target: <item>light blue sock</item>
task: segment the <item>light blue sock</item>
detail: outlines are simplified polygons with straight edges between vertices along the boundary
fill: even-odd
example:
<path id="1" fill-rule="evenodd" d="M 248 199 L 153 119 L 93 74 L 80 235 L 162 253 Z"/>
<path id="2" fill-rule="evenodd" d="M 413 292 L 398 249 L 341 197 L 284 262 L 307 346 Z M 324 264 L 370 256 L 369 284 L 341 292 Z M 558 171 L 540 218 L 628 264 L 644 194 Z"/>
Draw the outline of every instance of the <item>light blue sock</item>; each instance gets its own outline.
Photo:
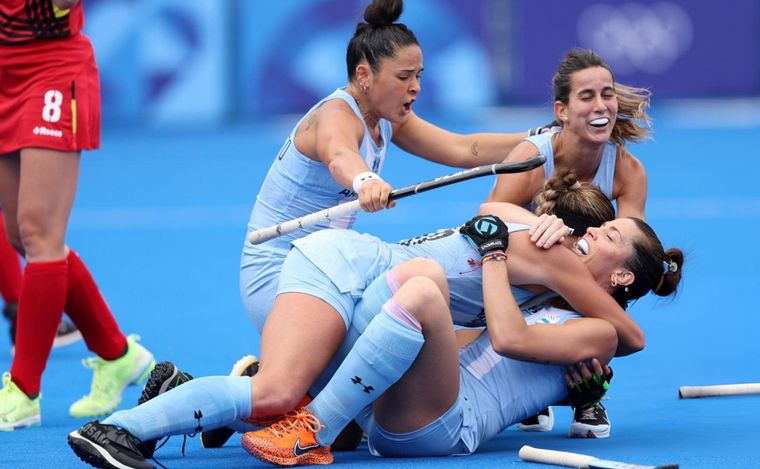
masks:
<path id="1" fill-rule="evenodd" d="M 412 329 L 389 315 L 385 308 L 373 319 L 328 384 L 307 407 L 311 410 L 323 425 L 317 436 L 319 443 L 325 446 L 330 445 L 344 427 L 367 405 L 381 395 L 407 371 L 417 356 L 424 342 L 422 333 Z"/>
<path id="2" fill-rule="evenodd" d="M 251 381 L 249 377 L 231 376 L 216 376 L 193 379 L 130 410 L 118 411 L 101 422 L 105 424 L 115 425 L 126 430 L 134 436 L 143 441 L 151 440 L 170 435 L 189 434 L 212 429 L 227 425 L 241 418 L 251 416 Z"/>
<path id="3" fill-rule="evenodd" d="M 355 306 L 351 321 L 351 328 L 356 330 L 360 334 L 364 331 L 372 319 L 381 311 L 384 304 L 390 299 L 399 287 L 397 277 L 394 271 L 391 270 L 373 280 L 365 289 L 361 297 Z"/>
<path id="4" fill-rule="evenodd" d="M 351 318 L 351 322 L 341 343 L 339 348 L 320 376 L 315 381 L 309 389 L 309 395 L 316 396 L 326 386 L 352 348 L 357 339 L 365 330 L 372 319 L 381 311 L 383 306 L 393 295 L 398 288 L 398 281 L 394 272 L 390 271 L 377 277 L 369 284 L 356 304 Z"/>

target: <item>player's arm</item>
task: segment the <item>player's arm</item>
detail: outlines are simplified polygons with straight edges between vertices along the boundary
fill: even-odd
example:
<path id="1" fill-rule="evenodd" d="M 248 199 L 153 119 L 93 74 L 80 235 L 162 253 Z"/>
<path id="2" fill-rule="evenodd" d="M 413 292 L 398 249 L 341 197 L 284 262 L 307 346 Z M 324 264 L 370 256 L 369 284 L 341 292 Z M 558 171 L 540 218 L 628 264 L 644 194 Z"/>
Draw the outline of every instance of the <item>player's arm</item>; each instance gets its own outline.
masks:
<path id="1" fill-rule="evenodd" d="M 643 331 L 633 319 L 612 297 L 595 282 L 593 277 L 585 266 L 575 258 L 573 253 L 568 250 L 553 249 L 544 251 L 535 249 L 528 261 L 534 265 L 550 265 L 551 269 L 541 269 L 544 276 L 542 283 L 565 299 L 571 306 L 575 310 L 587 317 L 602 319 L 612 324 L 618 334 L 618 345 L 616 356 L 628 355 L 642 350 L 645 346 L 645 339 Z"/>
<path id="2" fill-rule="evenodd" d="M 616 332 L 609 323 L 595 319 L 578 320 L 569 326 L 547 325 L 527 326 L 520 310 L 511 292 L 507 251 L 509 236 L 507 228 L 500 218 L 492 215 L 482 215 L 474 218 L 462 227 L 461 232 L 481 254 L 484 308 L 491 343 L 496 353 L 514 358 L 536 362 L 571 365 L 585 359 L 600 357 L 608 361 L 612 356 L 617 344 Z"/>
<path id="3" fill-rule="evenodd" d="M 479 213 L 484 214 L 492 213 L 495 214 L 505 221 L 513 223 L 522 223 L 530 226 L 529 232 L 531 241 L 541 248 L 547 249 L 555 244 L 562 243 L 567 235 L 571 232 L 562 220 L 556 216 L 544 214 L 537 216 L 524 208 L 511 203 L 497 202 L 487 202 L 481 205 Z"/>
<path id="4" fill-rule="evenodd" d="M 373 176 L 359 152 L 359 146 L 364 134 L 364 127 L 362 123 L 344 102 L 332 99 L 312 112 L 303 124 L 306 133 L 309 126 L 314 126 L 314 146 L 318 159 L 327 166 L 334 180 L 342 186 L 357 191 L 363 211 L 376 211 L 395 204 L 388 204 L 388 198 L 392 189 L 390 185 L 377 176 Z M 361 182 L 356 177 L 367 179 Z"/>
<path id="5" fill-rule="evenodd" d="M 529 171 L 511 174 L 503 174 L 497 176 L 495 185 L 486 200 L 489 202 L 508 202 L 520 205 L 526 205 L 532 200 L 536 192 L 542 187 L 544 180 L 544 171 L 543 166 Z M 508 155 L 504 162 L 518 162 L 526 160 L 539 154 L 537 147 L 533 144 L 527 141 L 523 141 L 517 145 L 515 149 Z"/>
<path id="6" fill-rule="evenodd" d="M 502 162 L 511 151 L 527 136 L 527 132 L 517 133 L 485 133 L 459 134 L 448 131 L 429 123 L 412 112 L 404 123 L 400 125 L 394 125 L 392 142 L 409 153 L 434 162 L 455 167 L 466 168 Z"/>
<path id="7" fill-rule="evenodd" d="M 592 318 L 586 318 L 569 321 L 562 325 L 552 324 L 543 324 L 527 325 L 512 295 L 509 286 L 509 261 L 501 262 L 486 262 L 483 266 L 483 278 L 484 306 L 491 343 L 496 353 L 513 358 L 535 362 L 571 365 L 580 361 L 597 357 L 605 363 L 609 361 L 615 353 L 617 346 L 617 333 L 611 324 L 603 320 Z"/>
<path id="8" fill-rule="evenodd" d="M 645 209 L 647 193 L 647 178 L 645 169 L 642 163 L 626 150 L 621 148 L 615 171 L 615 186 L 620 188 L 614 196 L 617 203 L 617 217 L 634 217 L 645 220 Z"/>

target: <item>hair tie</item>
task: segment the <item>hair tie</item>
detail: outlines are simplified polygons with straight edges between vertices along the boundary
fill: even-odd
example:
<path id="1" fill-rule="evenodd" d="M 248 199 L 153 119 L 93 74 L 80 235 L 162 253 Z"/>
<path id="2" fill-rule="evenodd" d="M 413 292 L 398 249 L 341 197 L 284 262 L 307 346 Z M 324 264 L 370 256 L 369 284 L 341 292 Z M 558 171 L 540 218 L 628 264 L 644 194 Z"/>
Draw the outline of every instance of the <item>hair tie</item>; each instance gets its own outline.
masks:
<path id="1" fill-rule="evenodd" d="M 673 273 L 677 272 L 678 268 L 678 266 L 676 262 L 672 260 L 668 261 L 663 261 L 663 276 L 670 272 Z"/>

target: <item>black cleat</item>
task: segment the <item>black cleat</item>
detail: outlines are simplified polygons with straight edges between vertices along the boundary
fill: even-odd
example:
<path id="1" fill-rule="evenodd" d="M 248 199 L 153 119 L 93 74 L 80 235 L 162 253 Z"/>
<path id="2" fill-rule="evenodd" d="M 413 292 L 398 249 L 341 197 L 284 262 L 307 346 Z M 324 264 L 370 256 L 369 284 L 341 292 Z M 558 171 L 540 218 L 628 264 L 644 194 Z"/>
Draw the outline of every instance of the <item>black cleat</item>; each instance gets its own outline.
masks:
<path id="1" fill-rule="evenodd" d="M 138 405 L 142 404 L 165 392 L 193 379 L 191 375 L 180 370 L 173 364 L 167 360 L 156 365 L 152 371 L 138 400 Z M 155 451 L 158 440 L 150 440 L 138 444 L 138 448 L 145 458 L 152 458 Z"/>
<path id="2" fill-rule="evenodd" d="M 216 429 L 200 432 L 201 443 L 204 448 L 221 448 L 236 431 L 228 427 L 221 427 Z M 259 364 L 257 358 L 251 355 L 246 355 L 235 363 L 229 376 L 247 376 L 252 377 L 258 372 Z"/>
<path id="3" fill-rule="evenodd" d="M 53 344 L 53 348 L 63 347 L 74 343 L 82 339 L 81 333 L 75 325 L 71 321 L 64 317 L 61 320 L 57 329 Z M 16 325 L 16 320 L 18 312 L 18 303 L 8 303 L 3 308 L 3 315 L 9 323 L 9 329 L 11 344 L 15 346 Z"/>
<path id="4" fill-rule="evenodd" d="M 78 430 L 71 432 L 68 436 L 68 444 L 79 458 L 86 463 L 98 468 L 113 469 L 153 469 L 155 468 L 144 459 L 137 446 L 140 441 L 128 432 L 115 426 L 102 424 L 95 419 Z"/>
<path id="5" fill-rule="evenodd" d="M 587 409 L 580 408 L 574 409 L 573 420 L 569 433 L 569 437 L 574 438 L 607 438 L 610 434 L 610 422 L 605 408 L 600 402 Z"/>
<path id="6" fill-rule="evenodd" d="M 74 324 L 64 317 L 59 324 L 53 344 L 53 348 L 55 348 L 67 346 L 77 342 L 82 339 L 82 334 Z"/>

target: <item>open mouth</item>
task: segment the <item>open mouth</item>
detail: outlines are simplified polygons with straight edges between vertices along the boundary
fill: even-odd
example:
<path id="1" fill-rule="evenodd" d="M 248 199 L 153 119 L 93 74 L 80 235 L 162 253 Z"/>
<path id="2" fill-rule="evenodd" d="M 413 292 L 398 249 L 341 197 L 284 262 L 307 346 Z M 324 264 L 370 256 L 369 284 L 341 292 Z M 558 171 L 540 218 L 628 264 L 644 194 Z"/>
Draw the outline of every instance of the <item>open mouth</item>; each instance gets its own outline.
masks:
<path id="1" fill-rule="evenodd" d="M 408 102 L 403 104 L 403 108 L 405 112 L 410 112 L 412 107 L 412 105 L 414 102 L 414 100 L 412 100 Z"/>
<path id="2" fill-rule="evenodd" d="M 605 127 L 610 121 L 611 120 L 607 117 L 602 117 L 593 120 L 589 122 L 589 124 L 595 127 L 600 128 Z"/>

